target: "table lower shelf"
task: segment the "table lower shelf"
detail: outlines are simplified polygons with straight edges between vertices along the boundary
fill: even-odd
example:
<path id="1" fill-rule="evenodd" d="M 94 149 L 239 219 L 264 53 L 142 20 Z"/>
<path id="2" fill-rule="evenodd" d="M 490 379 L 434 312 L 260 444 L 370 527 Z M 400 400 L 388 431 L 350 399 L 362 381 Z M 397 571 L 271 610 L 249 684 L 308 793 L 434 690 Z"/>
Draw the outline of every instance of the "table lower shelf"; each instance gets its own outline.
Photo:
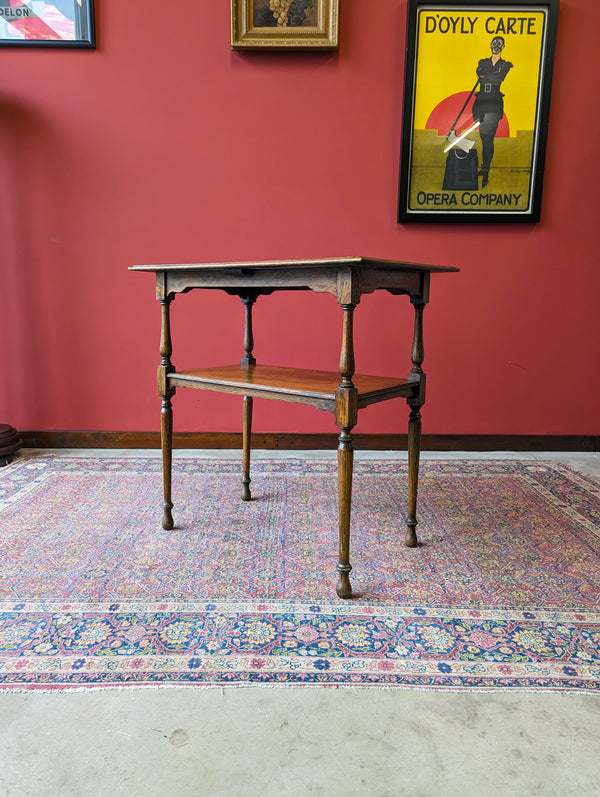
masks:
<path id="1" fill-rule="evenodd" d="M 236 365 L 172 372 L 166 378 L 170 387 L 187 387 L 308 404 L 324 409 L 334 410 L 337 390 L 341 380 L 339 372 L 261 365 Z M 418 391 L 419 382 L 396 377 L 374 376 L 357 374 L 353 376 L 352 382 L 357 390 L 358 408 L 397 397 L 408 397 Z"/>

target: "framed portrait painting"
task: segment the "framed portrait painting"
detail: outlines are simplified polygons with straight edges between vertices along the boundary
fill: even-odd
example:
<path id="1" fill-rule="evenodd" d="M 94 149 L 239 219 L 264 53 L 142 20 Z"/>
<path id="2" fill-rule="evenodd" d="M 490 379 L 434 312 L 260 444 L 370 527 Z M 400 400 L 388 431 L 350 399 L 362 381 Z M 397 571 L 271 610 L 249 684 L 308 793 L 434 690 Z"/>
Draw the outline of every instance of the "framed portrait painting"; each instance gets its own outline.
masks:
<path id="1" fill-rule="evenodd" d="M 421 221 L 538 221 L 540 217 L 553 62 L 559 0 L 532 0 L 528 2 L 462 2 L 409 0 L 406 69 L 403 116 L 398 221 Z"/>
<path id="2" fill-rule="evenodd" d="M 231 0 L 231 45 L 233 49 L 336 49 L 338 45 L 338 20 L 339 0 Z"/>
<path id="3" fill-rule="evenodd" d="M 0 0 L 0 46 L 38 46 L 61 47 L 80 47 L 95 48 L 93 0 Z"/>

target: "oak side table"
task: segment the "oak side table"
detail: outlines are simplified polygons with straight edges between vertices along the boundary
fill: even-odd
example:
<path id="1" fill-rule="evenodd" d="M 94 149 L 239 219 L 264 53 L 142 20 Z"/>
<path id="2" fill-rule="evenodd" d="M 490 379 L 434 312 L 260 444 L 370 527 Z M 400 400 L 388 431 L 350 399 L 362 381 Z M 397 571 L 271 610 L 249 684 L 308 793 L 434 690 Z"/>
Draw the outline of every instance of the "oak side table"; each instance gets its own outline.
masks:
<path id="1" fill-rule="evenodd" d="M 372 404 L 400 397 L 405 397 L 410 410 L 408 424 L 408 500 L 406 546 L 417 547 L 416 518 L 418 477 L 421 440 L 421 409 L 425 400 L 425 374 L 423 370 L 423 311 L 429 299 L 431 273 L 455 272 L 459 269 L 361 257 L 342 257 L 325 259 L 132 266 L 130 270 L 155 273 L 157 298 L 161 306 L 160 363 L 157 374 L 158 392 L 161 397 L 161 440 L 164 494 L 162 527 L 168 530 L 173 528 L 171 489 L 173 425 L 172 398 L 178 388 L 187 387 L 236 394 L 243 397 L 243 425 L 242 500 L 250 501 L 250 445 L 253 401 L 254 397 L 306 404 L 332 412 L 340 434 L 338 440 L 339 554 L 337 593 L 340 598 L 351 598 L 350 529 L 353 460 L 352 431 L 357 422 L 358 410 Z M 253 353 L 252 309 L 257 298 L 280 290 L 309 290 L 333 294 L 342 310 L 342 337 L 339 373 L 258 364 Z M 196 289 L 221 290 L 239 297 L 245 309 L 244 353 L 239 364 L 180 371 L 173 365 L 170 325 L 170 306 L 176 295 Z M 393 295 L 407 295 L 414 308 L 414 330 L 411 352 L 412 367 L 406 378 L 355 374 L 353 335 L 353 313 L 362 295 L 385 289 Z"/>

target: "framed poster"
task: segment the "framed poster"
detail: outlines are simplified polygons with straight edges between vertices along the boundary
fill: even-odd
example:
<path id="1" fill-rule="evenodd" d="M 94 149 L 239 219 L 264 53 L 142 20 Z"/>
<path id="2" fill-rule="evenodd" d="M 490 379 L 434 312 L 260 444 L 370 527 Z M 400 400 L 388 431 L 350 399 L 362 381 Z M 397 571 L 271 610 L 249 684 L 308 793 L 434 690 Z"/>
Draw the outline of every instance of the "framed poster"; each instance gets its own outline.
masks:
<path id="1" fill-rule="evenodd" d="M 336 49 L 338 45 L 338 20 L 339 0 L 231 0 L 231 45 L 233 49 Z"/>
<path id="2" fill-rule="evenodd" d="M 466 0 L 462 2 L 409 0 L 398 222 L 421 221 L 539 221 L 540 215 L 553 60 L 559 0 L 533 0 L 525 3 L 495 0 L 485 3 Z"/>
<path id="3" fill-rule="evenodd" d="M 93 0 L 0 0 L 0 46 L 38 46 L 95 48 Z"/>

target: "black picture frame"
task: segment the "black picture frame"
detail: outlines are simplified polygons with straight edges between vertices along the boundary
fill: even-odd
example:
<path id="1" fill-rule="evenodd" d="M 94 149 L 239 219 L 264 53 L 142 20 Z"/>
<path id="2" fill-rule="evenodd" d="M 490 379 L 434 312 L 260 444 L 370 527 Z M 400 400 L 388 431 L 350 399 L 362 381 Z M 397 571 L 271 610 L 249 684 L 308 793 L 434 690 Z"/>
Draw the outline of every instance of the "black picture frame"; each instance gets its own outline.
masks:
<path id="1" fill-rule="evenodd" d="M 406 65 L 403 107 L 398 222 L 538 222 L 540 217 L 553 66 L 558 16 L 558 0 L 498 1 L 484 3 L 473 0 L 408 0 Z"/>
<path id="2" fill-rule="evenodd" d="M 16 3 L 9 0 L 0 0 L 0 47 L 42 47 L 95 48 L 95 32 L 93 0 L 21 0 Z"/>

